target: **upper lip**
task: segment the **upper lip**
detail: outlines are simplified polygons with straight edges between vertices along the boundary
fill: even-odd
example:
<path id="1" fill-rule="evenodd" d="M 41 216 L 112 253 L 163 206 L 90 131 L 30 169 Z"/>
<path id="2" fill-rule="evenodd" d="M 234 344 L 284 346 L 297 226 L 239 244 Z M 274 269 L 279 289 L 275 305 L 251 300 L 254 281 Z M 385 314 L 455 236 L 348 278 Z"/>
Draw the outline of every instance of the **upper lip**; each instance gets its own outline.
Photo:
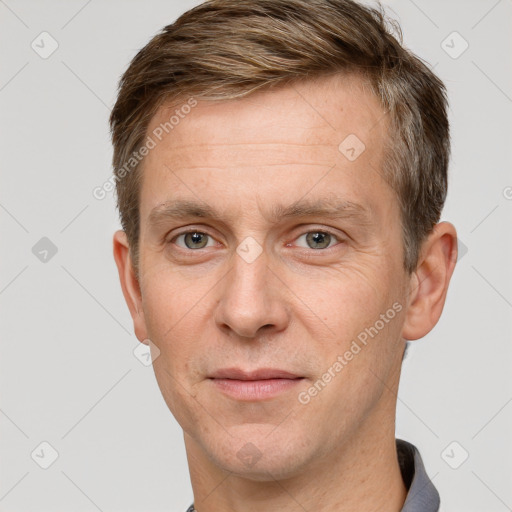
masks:
<path id="1" fill-rule="evenodd" d="M 209 378 L 222 379 L 245 380 L 256 380 L 279 379 L 277 378 L 286 379 L 295 379 L 300 378 L 300 376 L 281 369 L 267 368 L 261 368 L 253 370 L 244 370 L 237 368 L 226 368 L 215 371 Z"/>

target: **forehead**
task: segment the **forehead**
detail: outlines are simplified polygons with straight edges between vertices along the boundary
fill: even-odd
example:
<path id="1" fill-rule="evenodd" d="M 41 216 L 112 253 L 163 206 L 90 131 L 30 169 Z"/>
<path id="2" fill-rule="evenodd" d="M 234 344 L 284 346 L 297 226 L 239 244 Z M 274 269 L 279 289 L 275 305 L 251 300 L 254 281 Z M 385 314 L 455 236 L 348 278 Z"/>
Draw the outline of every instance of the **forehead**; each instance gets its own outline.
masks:
<path id="1" fill-rule="evenodd" d="M 388 119 L 377 98 L 363 86 L 360 77 L 349 75 L 336 75 L 255 93 L 243 98 L 220 101 L 200 101 L 192 108 L 182 108 L 189 103 L 185 97 L 182 102 L 162 106 L 151 121 L 146 134 L 154 138 L 155 130 L 161 139 L 145 158 L 143 165 L 143 181 L 141 203 L 141 217 L 148 216 L 153 208 L 176 197 L 189 200 L 198 195 L 205 197 L 214 189 L 221 192 L 219 198 L 221 202 L 226 200 L 226 184 L 232 188 L 231 198 L 257 194 L 272 199 L 272 191 L 280 191 L 277 195 L 281 201 L 287 194 L 293 201 L 314 183 L 318 183 L 311 192 L 311 199 L 324 193 L 332 194 L 334 185 L 348 195 L 367 195 L 363 191 L 387 186 L 380 171 L 384 144 L 387 133 Z M 371 197 L 361 198 L 371 203 Z M 336 172 L 327 172 L 334 168 Z"/>
<path id="2" fill-rule="evenodd" d="M 186 114 L 177 115 L 187 105 L 188 97 L 160 107 L 148 126 L 148 134 L 164 127 L 162 136 L 168 147 L 172 147 L 175 155 L 189 153 L 185 151 L 195 144 L 213 146 L 217 144 L 244 143 L 253 144 L 257 135 L 257 143 L 299 143 L 335 145 L 345 135 L 356 132 L 366 145 L 375 145 L 387 129 L 387 121 L 385 113 L 377 98 L 367 88 L 359 75 L 336 75 L 257 92 L 242 98 L 217 101 L 201 101 Z M 193 122 L 193 130 L 187 129 Z"/>

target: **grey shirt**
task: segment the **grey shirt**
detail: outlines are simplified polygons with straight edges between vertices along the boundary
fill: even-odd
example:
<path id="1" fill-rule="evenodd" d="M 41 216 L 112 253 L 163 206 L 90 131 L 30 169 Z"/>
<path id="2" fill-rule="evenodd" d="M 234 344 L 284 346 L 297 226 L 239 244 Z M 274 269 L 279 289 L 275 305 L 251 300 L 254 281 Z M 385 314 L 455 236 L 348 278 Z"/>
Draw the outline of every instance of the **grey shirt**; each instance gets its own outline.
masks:
<path id="1" fill-rule="evenodd" d="M 398 459 L 403 480 L 408 492 L 401 512 L 439 512 L 440 500 L 439 494 L 427 475 L 422 459 L 418 450 L 415 446 L 405 440 L 396 439 Z M 186 512 L 196 512 L 193 503 Z"/>
<path id="2" fill-rule="evenodd" d="M 438 512 L 440 505 L 440 498 L 438 492 L 427 475 L 422 459 L 418 450 L 415 446 L 404 440 L 396 439 L 398 458 L 403 480 L 408 492 L 401 512 Z"/>

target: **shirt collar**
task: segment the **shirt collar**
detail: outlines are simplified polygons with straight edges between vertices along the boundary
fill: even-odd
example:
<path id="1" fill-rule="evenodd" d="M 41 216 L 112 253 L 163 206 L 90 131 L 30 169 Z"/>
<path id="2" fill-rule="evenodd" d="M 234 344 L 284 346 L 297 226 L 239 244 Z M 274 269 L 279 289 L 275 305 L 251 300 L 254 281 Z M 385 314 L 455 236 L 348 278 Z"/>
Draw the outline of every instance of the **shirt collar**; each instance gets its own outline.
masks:
<path id="1" fill-rule="evenodd" d="M 421 456 L 417 448 L 407 441 L 396 439 L 398 459 L 403 480 L 408 492 L 401 512 L 439 512 L 440 498 L 438 492 L 427 475 Z"/>

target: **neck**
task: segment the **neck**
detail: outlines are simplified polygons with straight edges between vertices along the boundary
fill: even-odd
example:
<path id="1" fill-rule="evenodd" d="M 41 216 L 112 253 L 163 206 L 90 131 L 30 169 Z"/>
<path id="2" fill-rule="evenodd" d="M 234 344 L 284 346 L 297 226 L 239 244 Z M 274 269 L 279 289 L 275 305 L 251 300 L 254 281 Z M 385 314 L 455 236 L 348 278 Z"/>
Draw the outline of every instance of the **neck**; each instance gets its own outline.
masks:
<path id="1" fill-rule="evenodd" d="M 287 512 L 309 510 L 317 512 L 359 512 L 363 510 L 370 512 L 399 512 L 402 508 L 407 492 L 402 479 L 396 450 L 394 414 L 390 419 L 389 403 L 381 409 L 383 414 L 368 418 L 336 451 L 316 460 L 296 476 L 280 480 L 256 481 L 238 476 L 218 468 L 191 437 L 185 434 L 185 439 L 196 512 L 267 512 L 272 509 Z"/>

